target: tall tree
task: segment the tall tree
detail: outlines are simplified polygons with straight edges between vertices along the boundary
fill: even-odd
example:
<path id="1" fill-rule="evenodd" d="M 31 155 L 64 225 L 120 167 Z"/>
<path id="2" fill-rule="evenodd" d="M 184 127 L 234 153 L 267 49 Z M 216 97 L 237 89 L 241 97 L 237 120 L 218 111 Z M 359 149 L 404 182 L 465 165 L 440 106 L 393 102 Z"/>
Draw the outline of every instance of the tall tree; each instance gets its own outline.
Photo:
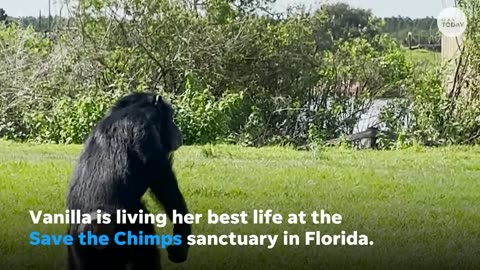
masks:
<path id="1" fill-rule="evenodd" d="M 6 12 L 3 8 L 0 8 L 0 21 L 5 21 L 6 23 L 8 16 Z"/>

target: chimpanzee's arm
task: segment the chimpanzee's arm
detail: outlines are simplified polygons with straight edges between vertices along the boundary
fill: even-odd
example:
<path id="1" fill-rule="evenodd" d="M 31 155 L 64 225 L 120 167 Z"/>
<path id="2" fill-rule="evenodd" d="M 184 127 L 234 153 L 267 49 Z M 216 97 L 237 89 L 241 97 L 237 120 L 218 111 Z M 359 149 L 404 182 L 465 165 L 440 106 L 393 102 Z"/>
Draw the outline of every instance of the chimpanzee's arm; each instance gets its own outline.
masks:
<path id="1" fill-rule="evenodd" d="M 148 185 L 156 198 L 164 208 L 170 220 L 172 221 L 174 209 L 179 214 L 184 215 L 188 213 L 188 209 L 183 196 L 178 186 L 177 180 L 167 153 L 163 146 L 162 147 L 159 135 L 155 128 L 151 128 L 143 134 L 139 140 L 139 146 L 137 150 L 141 159 L 145 161 Z M 174 224 L 174 228 L 173 231 L 174 235 L 181 235 L 184 243 L 186 241 L 186 237 L 191 234 L 191 224 Z"/>
<path id="2" fill-rule="evenodd" d="M 151 179 L 150 187 L 152 192 L 158 200 L 164 207 L 167 214 L 171 221 L 174 209 L 179 214 L 184 215 L 188 213 L 188 209 L 183 196 L 178 186 L 177 180 L 172 168 L 172 166 L 167 157 L 162 156 L 155 159 L 156 162 L 152 162 L 150 166 L 155 167 L 156 177 Z M 173 231 L 174 235 L 181 235 L 185 242 L 186 237 L 191 234 L 191 224 L 174 224 L 174 228 Z"/>
<path id="3" fill-rule="evenodd" d="M 155 166 L 156 170 L 152 170 L 158 174 L 151 175 L 155 177 L 150 178 L 150 188 L 153 193 L 159 202 L 163 205 L 167 215 L 172 221 L 174 209 L 175 211 L 183 216 L 188 213 L 188 209 L 182 194 L 179 189 L 177 181 L 171 165 L 167 156 L 161 156 L 156 158 L 151 166 Z M 188 243 L 187 238 L 191 233 L 191 224 L 174 224 L 173 233 L 175 235 L 180 235 L 182 238 L 182 245 L 169 246 L 167 249 L 169 258 L 172 262 L 179 263 L 183 262 L 187 259 L 189 246 Z"/>

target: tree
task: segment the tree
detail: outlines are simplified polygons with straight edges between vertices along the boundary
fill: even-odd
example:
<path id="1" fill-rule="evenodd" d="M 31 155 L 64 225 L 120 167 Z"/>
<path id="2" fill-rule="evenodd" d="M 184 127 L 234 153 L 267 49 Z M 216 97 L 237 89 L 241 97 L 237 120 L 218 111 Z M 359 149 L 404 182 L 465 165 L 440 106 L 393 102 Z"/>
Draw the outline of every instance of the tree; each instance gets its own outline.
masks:
<path id="1" fill-rule="evenodd" d="M 0 8 L 0 22 L 6 22 L 8 18 L 8 16 L 6 12 L 3 8 Z"/>
<path id="2" fill-rule="evenodd" d="M 382 20 L 374 16 L 370 10 L 354 8 L 344 3 L 338 3 L 336 4 L 324 5 L 321 9 L 315 12 L 313 24 L 314 30 L 314 35 L 319 49 L 322 50 L 328 49 L 332 46 L 333 42 L 341 40 L 345 41 L 352 40 L 359 37 L 363 37 L 370 40 L 380 33 L 380 30 L 382 26 Z"/>

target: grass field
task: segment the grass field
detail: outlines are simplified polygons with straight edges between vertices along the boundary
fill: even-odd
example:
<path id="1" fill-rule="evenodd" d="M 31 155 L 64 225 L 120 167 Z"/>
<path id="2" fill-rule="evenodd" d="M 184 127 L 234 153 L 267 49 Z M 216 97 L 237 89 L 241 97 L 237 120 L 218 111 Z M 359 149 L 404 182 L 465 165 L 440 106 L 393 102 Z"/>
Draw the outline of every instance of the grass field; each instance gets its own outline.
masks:
<path id="1" fill-rule="evenodd" d="M 427 68 L 433 68 L 442 64 L 441 55 L 440 53 L 431 51 L 425 49 L 409 50 L 408 48 L 404 48 L 406 59 L 411 62 L 414 67 L 422 69 Z"/>
<path id="2" fill-rule="evenodd" d="M 273 250 L 263 246 L 192 246 L 188 262 L 177 265 L 170 263 L 162 250 L 162 262 L 166 269 L 480 269 L 480 148 L 413 149 L 389 152 L 357 151 L 333 149 L 315 153 L 301 152 L 279 148 L 249 149 L 230 146 L 184 147 L 177 153 L 175 166 L 181 187 L 192 213 L 205 213 L 209 210 L 231 213 L 256 209 L 269 209 L 283 214 L 324 210 L 342 215 L 342 225 L 315 225 L 310 222 L 305 225 L 284 224 L 280 225 L 209 225 L 204 222 L 193 227 L 194 234 L 277 234 L 281 236 L 285 230 L 301 237 L 301 246 L 283 246 L 281 238 Z M 64 211 L 64 198 L 69 177 L 80 146 L 36 146 L 3 142 L 0 146 L 0 220 L 2 227 L 0 234 L 0 269 L 60 269 L 64 262 L 65 246 L 34 247 L 29 245 L 30 231 L 61 234 L 65 233 L 65 226 L 33 225 L 27 210 L 41 210 L 55 213 Z M 305 246 L 303 236 L 306 231 L 319 231 L 323 234 L 339 234 L 343 229 L 348 235 L 354 231 L 368 236 L 374 246 Z M 160 210 L 147 195 L 147 205 L 153 211 Z M 171 226 L 158 230 L 158 234 L 171 233 Z"/>

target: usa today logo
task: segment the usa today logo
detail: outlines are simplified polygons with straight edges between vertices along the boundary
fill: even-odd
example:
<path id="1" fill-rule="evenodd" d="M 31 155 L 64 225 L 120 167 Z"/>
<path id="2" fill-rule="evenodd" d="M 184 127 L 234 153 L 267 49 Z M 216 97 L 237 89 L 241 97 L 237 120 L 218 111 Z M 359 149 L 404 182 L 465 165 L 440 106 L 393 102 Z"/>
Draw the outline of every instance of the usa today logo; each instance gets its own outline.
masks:
<path id="1" fill-rule="evenodd" d="M 457 37 L 463 34 L 467 27 L 467 19 L 465 13 L 459 9 L 454 7 L 450 7 L 445 9 L 438 15 L 437 20 L 438 27 L 441 33 L 448 37 Z"/>

